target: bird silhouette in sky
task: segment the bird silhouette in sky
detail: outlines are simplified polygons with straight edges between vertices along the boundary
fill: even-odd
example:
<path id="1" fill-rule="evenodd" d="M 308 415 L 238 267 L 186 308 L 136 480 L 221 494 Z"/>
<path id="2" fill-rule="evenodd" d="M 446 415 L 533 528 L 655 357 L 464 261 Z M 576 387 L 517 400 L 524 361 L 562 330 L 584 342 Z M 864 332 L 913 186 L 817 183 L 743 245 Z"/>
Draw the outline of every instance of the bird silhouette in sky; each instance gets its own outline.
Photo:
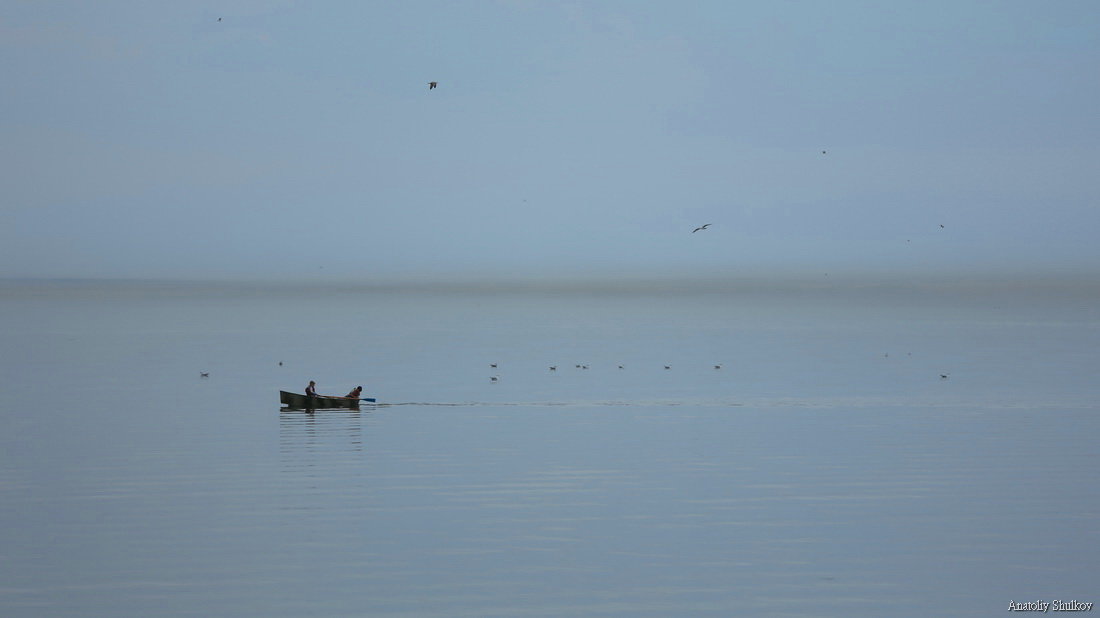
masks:
<path id="1" fill-rule="evenodd" d="M 432 81 L 428 83 L 429 87 L 429 90 L 437 88 L 438 82 Z"/>
<path id="2" fill-rule="evenodd" d="M 709 223 L 698 227 L 693 230 L 692 233 L 698 232 L 698 231 L 702 230 L 706 230 L 711 224 Z"/>

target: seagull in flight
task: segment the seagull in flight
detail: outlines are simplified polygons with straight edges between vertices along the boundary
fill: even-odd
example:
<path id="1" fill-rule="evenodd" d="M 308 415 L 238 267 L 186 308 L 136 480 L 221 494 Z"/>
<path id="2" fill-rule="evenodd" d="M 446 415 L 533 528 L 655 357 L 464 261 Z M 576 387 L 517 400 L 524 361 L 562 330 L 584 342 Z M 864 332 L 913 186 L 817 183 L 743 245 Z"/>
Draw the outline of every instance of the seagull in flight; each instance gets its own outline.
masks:
<path id="1" fill-rule="evenodd" d="M 430 81 L 428 85 L 429 85 L 429 90 L 437 88 L 438 82 L 434 81 Z"/>
<path id="2" fill-rule="evenodd" d="M 698 227 L 693 230 L 692 233 L 698 232 L 698 231 L 702 230 L 706 230 L 711 224 L 709 223 Z"/>

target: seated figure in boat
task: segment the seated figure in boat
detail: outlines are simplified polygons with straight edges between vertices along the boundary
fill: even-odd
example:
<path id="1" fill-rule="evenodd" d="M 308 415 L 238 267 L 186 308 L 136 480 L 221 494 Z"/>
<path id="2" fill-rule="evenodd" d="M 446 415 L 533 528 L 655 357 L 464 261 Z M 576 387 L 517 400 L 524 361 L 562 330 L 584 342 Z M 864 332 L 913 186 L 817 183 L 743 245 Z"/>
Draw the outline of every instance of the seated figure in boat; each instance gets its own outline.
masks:
<path id="1" fill-rule="evenodd" d="M 359 399 L 362 391 L 362 386 L 358 386 L 346 395 L 347 398 Z"/>

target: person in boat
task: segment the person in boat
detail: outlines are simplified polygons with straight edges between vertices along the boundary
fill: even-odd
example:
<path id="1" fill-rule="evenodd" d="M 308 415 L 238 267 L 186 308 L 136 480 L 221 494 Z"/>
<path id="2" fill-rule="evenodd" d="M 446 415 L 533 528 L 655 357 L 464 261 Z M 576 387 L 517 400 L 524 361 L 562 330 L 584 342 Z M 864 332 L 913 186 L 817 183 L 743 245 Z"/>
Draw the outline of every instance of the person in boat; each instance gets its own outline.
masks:
<path id="1" fill-rule="evenodd" d="M 315 385 L 315 381 L 311 380 L 305 390 L 306 397 L 316 397 L 317 395 Z"/>
<path id="2" fill-rule="evenodd" d="M 353 399 L 359 399 L 362 391 L 362 386 L 358 386 L 350 391 L 345 397 Z"/>

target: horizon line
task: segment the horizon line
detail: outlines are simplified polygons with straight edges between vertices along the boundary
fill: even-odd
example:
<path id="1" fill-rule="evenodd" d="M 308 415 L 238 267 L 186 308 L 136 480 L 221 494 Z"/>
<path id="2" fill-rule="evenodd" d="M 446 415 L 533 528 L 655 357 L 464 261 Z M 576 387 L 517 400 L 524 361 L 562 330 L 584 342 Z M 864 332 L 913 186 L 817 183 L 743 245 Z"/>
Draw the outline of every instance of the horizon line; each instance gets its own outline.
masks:
<path id="1" fill-rule="evenodd" d="M 699 291 L 814 290 L 872 288 L 885 289 L 1017 289 L 1100 288 L 1099 270 L 1007 272 L 1003 271 L 923 272 L 841 271 L 836 273 L 772 272 L 672 274 L 615 274 L 595 272 L 578 275 L 473 274 L 451 275 L 437 273 L 393 274 L 370 277 L 329 277 L 274 278 L 269 276 L 241 277 L 52 277 L 0 276 L 0 287 L 48 288 L 58 286 L 84 288 L 200 288 L 223 289 L 227 287 L 246 289 L 324 289 L 336 291 L 385 290 L 476 292 L 564 292 L 569 291 L 592 292 Z"/>

